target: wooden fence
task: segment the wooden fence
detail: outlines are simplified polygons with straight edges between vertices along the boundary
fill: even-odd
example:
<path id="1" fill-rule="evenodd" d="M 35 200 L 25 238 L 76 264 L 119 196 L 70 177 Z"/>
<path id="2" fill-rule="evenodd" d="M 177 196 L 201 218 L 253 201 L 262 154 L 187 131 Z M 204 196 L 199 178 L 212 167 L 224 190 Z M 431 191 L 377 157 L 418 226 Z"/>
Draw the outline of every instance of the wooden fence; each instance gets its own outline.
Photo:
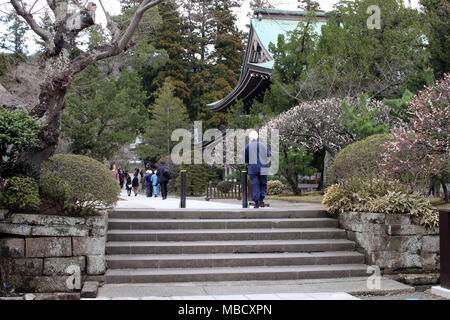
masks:
<path id="1" fill-rule="evenodd" d="M 206 196 L 205 200 L 208 201 L 212 199 L 234 199 L 241 200 L 242 198 L 242 188 L 240 184 L 238 184 L 230 186 L 220 186 L 213 184 L 208 184 L 206 187 Z"/>

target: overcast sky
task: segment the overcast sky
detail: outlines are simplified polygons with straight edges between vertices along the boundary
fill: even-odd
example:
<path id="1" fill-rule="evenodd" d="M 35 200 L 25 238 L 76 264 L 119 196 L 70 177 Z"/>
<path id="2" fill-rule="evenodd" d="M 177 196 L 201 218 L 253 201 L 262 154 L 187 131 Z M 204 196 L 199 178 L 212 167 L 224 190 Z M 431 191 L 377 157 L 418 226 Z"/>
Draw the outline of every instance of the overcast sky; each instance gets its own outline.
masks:
<path id="1" fill-rule="evenodd" d="M 244 31 L 248 31 L 246 27 L 249 23 L 248 13 L 250 12 L 250 0 L 243 0 L 241 9 L 236 9 L 235 13 L 238 19 L 238 27 Z M 298 9 L 298 0 L 265 0 L 278 9 L 285 10 L 294 10 Z M 103 3 L 106 10 L 112 15 L 120 14 L 120 4 L 119 0 L 104 0 Z M 334 5 L 340 1 L 338 0 L 317 0 L 320 4 L 322 10 L 328 11 L 332 10 Z M 48 10 L 46 0 L 38 0 L 33 8 L 33 12 L 38 14 L 44 12 L 44 10 Z M 106 19 L 98 0 L 90 0 L 97 4 L 97 23 L 106 24 Z M 405 4 L 411 3 L 411 7 L 418 8 L 418 0 L 404 0 Z M 0 7 L 1 13 L 5 12 L 6 6 L 11 7 L 9 3 L 5 1 L 1 1 Z M 35 45 L 30 41 L 28 48 L 30 52 L 36 51 Z M 36 0 L 24 0 L 31 6 Z M 0 30 L 5 30 L 0 25 Z"/>
<path id="2" fill-rule="evenodd" d="M 249 23 L 249 19 L 247 15 L 250 11 L 250 0 L 244 0 L 242 3 L 242 7 L 238 10 L 236 10 L 236 14 L 238 19 L 238 24 L 241 29 L 247 31 L 245 26 Z M 294 10 L 298 9 L 298 0 L 265 0 L 278 9 L 287 10 Z M 119 0 L 104 0 L 105 5 L 110 12 L 116 13 L 120 13 L 120 5 Z M 334 5 L 340 1 L 338 0 L 317 0 L 320 4 L 322 10 L 328 11 L 332 10 Z M 412 7 L 417 8 L 419 0 L 404 0 L 408 6 L 410 1 Z M 100 19 L 104 19 L 103 13 L 101 14 Z M 97 0 L 93 2 L 98 2 Z"/>

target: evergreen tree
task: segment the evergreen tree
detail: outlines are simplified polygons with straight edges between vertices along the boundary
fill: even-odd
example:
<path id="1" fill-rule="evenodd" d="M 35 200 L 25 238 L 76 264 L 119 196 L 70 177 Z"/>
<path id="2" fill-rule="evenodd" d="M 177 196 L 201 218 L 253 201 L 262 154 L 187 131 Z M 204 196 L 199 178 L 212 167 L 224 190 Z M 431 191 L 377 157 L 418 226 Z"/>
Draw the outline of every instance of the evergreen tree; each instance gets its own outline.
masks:
<path id="1" fill-rule="evenodd" d="M 431 63 L 437 79 L 443 78 L 444 74 L 450 71 L 450 4 L 448 0 L 419 0 L 424 9 L 424 25 L 429 27 L 427 34 L 428 42 L 428 47 L 431 57 Z"/>
<path id="2" fill-rule="evenodd" d="M 187 102 L 189 98 L 189 89 L 185 82 L 185 68 L 184 59 L 185 51 L 182 33 L 182 20 L 177 9 L 177 4 L 174 0 L 170 0 L 159 5 L 158 12 L 162 19 L 162 23 L 150 35 L 154 47 L 158 50 L 164 50 L 168 57 L 168 61 L 158 72 L 152 83 L 150 90 L 155 91 L 163 86 L 164 82 L 168 79 L 173 84 L 175 92 L 175 96 Z"/>
<path id="3" fill-rule="evenodd" d="M 367 95 L 359 95 L 358 104 L 360 105 L 352 108 L 346 101 L 342 105 L 343 114 L 339 118 L 343 128 L 347 129 L 350 132 L 362 140 L 372 135 L 386 133 L 389 131 L 389 124 L 378 124 L 377 117 L 381 112 L 379 108 L 375 108 L 369 111 L 367 107 L 367 102 L 368 98 Z"/>
<path id="4" fill-rule="evenodd" d="M 73 88 L 69 92 L 65 109 L 62 120 L 62 130 L 70 140 L 70 146 L 73 153 L 87 155 L 101 161 L 110 159 L 122 146 L 133 142 L 145 123 L 147 113 L 145 107 L 146 94 L 142 87 L 141 79 L 136 72 L 124 71 L 118 80 L 107 80 L 96 65 L 92 65 L 83 72 L 75 79 Z"/>
<path id="5" fill-rule="evenodd" d="M 0 19 L 0 22 L 3 23 L 6 28 L 5 32 L 1 34 L 0 43 L 2 49 L 9 51 L 17 55 L 22 56 L 26 53 L 27 47 L 26 40 L 26 34 L 30 29 L 29 25 L 14 11 Z"/>
<path id="6" fill-rule="evenodd" d="M 189 120 L 186 108 L 181 99 L 175 96 L 175 91 L 174 86 L 171 82 L 166 82 L 161 89 L 158 90 L 158 95 L 154 104 L 150 106 L 150 111 L 152 118 L 147 123 L 145 132 L 143 136 L 143 143 L 137 147 L 137 155 L 142 159 L 146 161 L 150 160 L 153 163 L 165 156 L 170 154 L 172 149 L 178 142 L 171 142 L 172 132 L 177 129 L 184 128 L 188 128 Z"/>

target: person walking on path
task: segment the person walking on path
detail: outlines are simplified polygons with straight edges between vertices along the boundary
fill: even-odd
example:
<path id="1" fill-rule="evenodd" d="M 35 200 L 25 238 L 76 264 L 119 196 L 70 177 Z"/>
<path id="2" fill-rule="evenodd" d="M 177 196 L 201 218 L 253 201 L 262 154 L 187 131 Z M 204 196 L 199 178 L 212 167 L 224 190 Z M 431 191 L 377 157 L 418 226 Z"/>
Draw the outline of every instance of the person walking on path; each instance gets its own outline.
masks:
<path id="1" fill-rule="evenodd" d="M 258 134 L 255 130 L 250 133 L 250 143 L 245 148 L 245 161 L 248 166 L 248 173 L 250 177 L 251 191 L 252 200 L 255 202 L 255 209 L 265 206 L 264 201 L 267 194 L 267 172 L 263 168 L 269 168 L 269 159 L 271 156 L 270 152 L 264 143 L 258 142 Z"/>
<path id="2" fill-rule="evenodd" d="M 151 176 L 151 180 L 153 187 L 153 191 L 155 198 L 158 197 L 159 193 L 159 186 L 158 177 L 156 173 L 156 172 Z"/>
<path id="3" fill-rule="evenodd" d="M 124 184 L 124 173 L 122 169 L 119 169 L 118 174 L 119 172 L 119 178 L 120 188 L 122 191 Z"/>
<path id="4" fill-rule="evenodd" d="M 137 196 L 139 192 L 139 185 L 140 187 L 139 178 L 139 172 L 136 172 L 132 181 L 132 185 L 135 196 Z"/>
<path id="5" fill-rule="evenodd" d="M 149 169 L 146 173 L 146 174 L 143 179 L 145 187 L 146 195 L 148 197 L 152 197 L 152 192 L 153 188 L 152 181 L 151 176 L 152 178 L 152 171 L 150 170 Z"/>
<path id="6" fill-rule="evenodd" d="M 124 176 L 125 184 L 128 196 L 131 196 L 132 186 L 132 181 L 131 177 L 128 172 L 125 172 L 125 178 Z"/>
<path id="7" fill-rule="evenodd" d="M 167 186 L 170 179 L 172 178 L 171 175 L 170 169 L 165 165 L 167 164 L 163 161 L 162 160 L 161 165 L 157 171 L 157 175 L 158 177 L 161 190 L 162 199 L 165 200 L 167 199 L 168 189 L 167 191 Z"/>
<path id="8" fill-rule="evenodd" d="M 110 168 L 111 171 L 118 184 L 120 184 L 119 178 L 119 174 L 117 170 L 116 169 L 116 165 L 114 164 L 112 164 Z"/>
<path id="9" fill-rule="evenodd" d="M 144 170 L 140 170 L 139 172 L 140 176 L 140 183 L 142 187 L 143 192 L 144 191 L 146 190 L 144 178 L 145 174 L 144 175 Z"/>

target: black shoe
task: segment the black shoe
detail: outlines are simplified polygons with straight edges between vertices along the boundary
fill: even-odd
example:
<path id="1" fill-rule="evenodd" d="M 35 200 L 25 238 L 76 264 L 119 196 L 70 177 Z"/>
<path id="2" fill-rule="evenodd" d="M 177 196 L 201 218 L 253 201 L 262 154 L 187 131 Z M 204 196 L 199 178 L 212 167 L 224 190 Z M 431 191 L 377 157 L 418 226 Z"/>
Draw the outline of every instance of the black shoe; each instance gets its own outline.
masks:
<path id="1" fill-rule="evenodd" d="M 254 209 L 259 209 L 260 208 L 260 204 L 257 202 L 255 202 Z"/>

